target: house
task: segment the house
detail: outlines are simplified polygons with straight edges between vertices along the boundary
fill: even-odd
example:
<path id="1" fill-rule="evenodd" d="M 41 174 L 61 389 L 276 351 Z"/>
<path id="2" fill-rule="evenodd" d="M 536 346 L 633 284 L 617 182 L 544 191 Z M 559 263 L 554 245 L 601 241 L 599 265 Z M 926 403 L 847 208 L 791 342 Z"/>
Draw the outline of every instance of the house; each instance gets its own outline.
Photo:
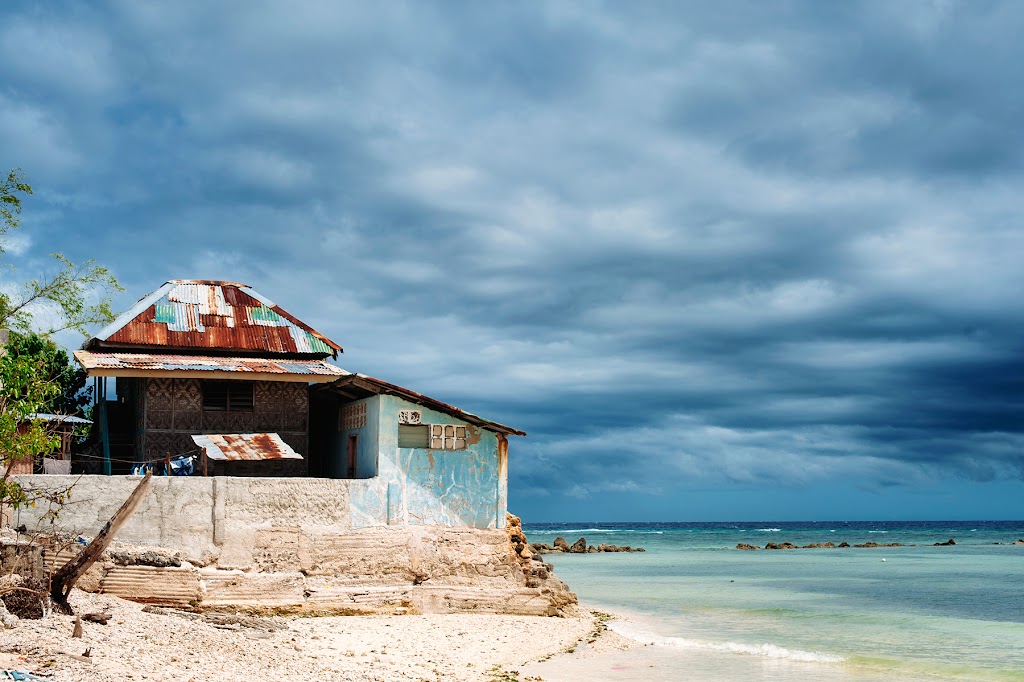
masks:
<path id="1" fill-rule="evenodd" d="M 44 413 L 36 413 L 28 415 L 28 421 L 45 423 L 48 432 L 59 438 L 59 443 L 53 452 L 48 452 L 46 456 L 23 460 L 10 462 L 6 474 L 11 475 L 32 474 L 35 470 L 47 474 L 69 474 L 71 466 L 70 452 L 72 441 L 76 434 L 76 429 L 92 423 L 89 420 L 75 416 Z M 17 433 L 22 434 L 29 428 L 28 422 L 19 425 Z"/>
<path id="2" fill-rule="evenodd" d="M 325 360 L 340 353 L 342 348 L 243 283 L 200 280 L 172 280 L 146 296 L 75 352 L 75 358 L 95 381 L 103 473 L 128 473 L 134 465 L 201 452 L 192 436 L 206 434 L 277 434 L 286 447 L 287 456 L 255 460 L 228 456 L 214 464 L 213 473 L 233 475 L 305 475 L 308 471 L 309 383 L 332 381 L 346 373 Z M 116 401 L 107 398 L 105 377 L 116 377 Z"/>
<path id="3" fill-rule="evenodd" d="M 126 473 L 137 464 L 161 462 L 194 454 L 200 458 L 194 473 L 221 476 L 295 476 L 368 481 L 351 489 L 349 502 L 356 525 L 415 524 L 502 528 L 507 504 L 507 436 L 526 434 L 397 385 L 344 370 L 327 361 L 343 351 L 340 346 L 242 283 L 200 280 L 172 280 L 145 297 L 75 352 L 76 358 L 95 381 L 103 473 Z M 116 377 L 116 400 L 106 396 L 104 377 Z"/>
<path id="4" fill-rule="evenodd" d="M 310 613 L 367 613 L 472 611 L 545 615 L 572 612 L 577 598 L 527 546 L 515 519 L 507 514 L 508 436 L 526 434 L 408 389 L 330 364 L 342 348 L 243 283 L 174 279 L 148 295 L 74 354 L 96 384 L 95 418 L 102 448 L 91 473 L 128 473 L 130 467 L 198 453 L 200 463 L 189 476 L 152 478 L 150 492 L 118 534 L 119 541 L 173 551 L 190 563 L 180 566 L 151 566 L 145 552 L 123 565 L 105 561 L 94 583 L 106 592 L 161 605 L 194 608 L 277 610 Z M 88 533 L 113 514 L 139 482 L 132 475 L 19 476 L 19 480 L 46 487 L 75 486 L 77 503 L 61 510 L 60 522 L 67 532 Z M 38 522 L 40 510 L 19 509 L 19 522 Z M 106 394 L 109 377 L 114 377 L 115 391 Z"/>

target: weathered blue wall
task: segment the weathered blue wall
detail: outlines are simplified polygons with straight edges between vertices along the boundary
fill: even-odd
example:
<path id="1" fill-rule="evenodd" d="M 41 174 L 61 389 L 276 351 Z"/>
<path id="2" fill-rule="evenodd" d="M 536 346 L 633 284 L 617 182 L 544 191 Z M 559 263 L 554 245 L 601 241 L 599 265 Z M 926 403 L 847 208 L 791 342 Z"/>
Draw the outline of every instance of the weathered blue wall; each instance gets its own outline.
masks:
<path id="1" fill-rule="evenodd" d="M 367 418 L 365 427 L 337 433 L 331 471 L 343 475 L 347 460 L 347 436 L 358 434 L 358 478 L 369 478 L 371 470 L 376 473 L 376 477 L 350 488 L 350 510 L 353 527 L 384 525 L 437 525 L 483 528 L 504 528 L 507 502 L 507 460 L 499 435 L 393 396 L 375 396 L 359 402 L 367 402 Z M 398 412 L 402 409 L 420 410 L 424 424 L 452 424 L 467 427 L 467 448 L 463 450 L 442 450 L 398 447 Z"/>
<path id="2" fill-rule="evenodd" d="M 348 438 L 352 435 L 357 435 L 357 479 L 371 478 L 377 475 L 377 455 L 379 450 L 378 437 L 378 420 L 380 405 L 380 396 L 375 396 L 352 403 L 352 405 L 366 403 L 366 422 L 364 426 L 353 429 L 336 431 L 331 447 L 330 468 L 329 476 L 333 478 L 347 478 L 348 457 L 347 450 Z M 339 424 L 335 424 L 336 430 Z"/>
<path id="3" fill-rule="evenodd" d="M 399 519 L 392 518 L 392 523 L 464 526 L 482 528 L 504 527 L 504 508 L 500 509 L 501 493 L 497 435 L 442 413 L 434 411 L 393 396 L 381 396 L 379 443 L 379 475 L 392 483 L 397 483 L 402 499 L 400 504 L 395 504 L 393 487 L 391 497 L 392 517 L 399 515 Z M 466 450 L 437 450 L 422 448 L 399 448 L 397 444 L 398 412 L 402 409 L 421 410 L 423 423 L 432 424 L 453 424 L 467 427 L 468 442 Z"/>

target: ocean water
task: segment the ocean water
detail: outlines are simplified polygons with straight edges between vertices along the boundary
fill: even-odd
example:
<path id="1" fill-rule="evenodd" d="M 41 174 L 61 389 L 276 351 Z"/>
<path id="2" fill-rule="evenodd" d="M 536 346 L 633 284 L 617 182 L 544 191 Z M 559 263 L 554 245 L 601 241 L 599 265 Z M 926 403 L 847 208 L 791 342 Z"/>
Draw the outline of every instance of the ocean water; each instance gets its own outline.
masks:
<path id="1" fill-rule="evenodd" d="M 625 615 L 611 628 L 644 644 L 626 652 L 581 659 L 572 670 L 553 675 L 547 668 L 543 679 L 672 680 L 857 680 L 1024 680 L 1024 546 L 1008 544 L 1024 537 L 1024 522 L 850 522 L 620 523 L 523 524 L 530 542 L 552 542 L 559 534 L 571 543 L 582 536 L 595 546 L 602 543 L 645 547 L 645 553 L 555 554 L 544 556 L 585 605 Z M 823 542 L 900 542 L 905 547 L 738 551 L 737 543 L 787 542 L 800 545 Z M 954 537 L 955 546 L 932 546 Z"/>

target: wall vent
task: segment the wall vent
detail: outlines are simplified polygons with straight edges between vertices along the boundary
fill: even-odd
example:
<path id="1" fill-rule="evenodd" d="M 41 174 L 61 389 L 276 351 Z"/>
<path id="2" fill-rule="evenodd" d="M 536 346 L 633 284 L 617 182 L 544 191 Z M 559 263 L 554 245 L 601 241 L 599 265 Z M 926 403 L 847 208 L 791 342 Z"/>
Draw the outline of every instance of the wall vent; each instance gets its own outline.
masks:
<path id="1" fill-rule="evenodd" d="M 399 424 L 418 425 L 422 423 L 422 413 L 418 410 L 399 410 Z"/>

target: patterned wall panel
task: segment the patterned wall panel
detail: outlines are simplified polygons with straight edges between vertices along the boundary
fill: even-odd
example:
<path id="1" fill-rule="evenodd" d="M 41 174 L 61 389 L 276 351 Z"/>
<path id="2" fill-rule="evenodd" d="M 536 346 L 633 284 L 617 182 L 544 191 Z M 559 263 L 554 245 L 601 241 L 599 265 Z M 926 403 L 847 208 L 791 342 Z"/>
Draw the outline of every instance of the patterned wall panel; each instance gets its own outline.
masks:
<path id="1" fill-rule="evenodd" d="M 173 410 L 173 379 L 148 379 L 146 389 L 146 400 L 148 409 L 163 410 Z"/>
<path id="2" fill-rule="evenodd" d="M 197 450 L 190 435 L 200 433 L 233 433 L 276 432 L 297 452 L 305 457 L 308 453 L 308 386 L 302 383 L 270 382 L 255 382 L 253 413 L 206 411 L 202 410 L 202 383 L 197 379 L 148 379 L 140 382 L 140 397 L 144 395 L 145 430 L 140 439 L 139 446 L 147 459 L 161 459 L 169 452 L 172 456 Z M 305 474 L 306 462 L 297 463 L 282 463 L 279 468 L 286 469 L 293 475 Z M 272 475 L 267 468 L 254 467 L 253 471 L 259 475 Z"/>

